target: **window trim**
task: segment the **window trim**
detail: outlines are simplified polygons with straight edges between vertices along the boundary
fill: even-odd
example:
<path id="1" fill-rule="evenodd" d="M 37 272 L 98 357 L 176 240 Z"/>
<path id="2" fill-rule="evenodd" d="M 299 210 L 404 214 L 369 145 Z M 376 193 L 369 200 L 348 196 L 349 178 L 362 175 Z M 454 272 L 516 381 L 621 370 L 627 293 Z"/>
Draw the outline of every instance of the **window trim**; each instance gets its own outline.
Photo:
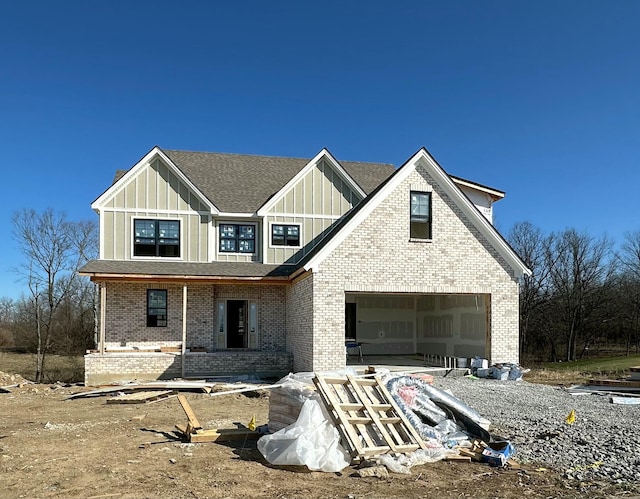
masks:
<path id="1" fill-rule="evenodd" d="M 131 259 L 139 259 L 182 260 L 183 248 L 184 248 L 183 237 L 182 218 L 163 218 L 143 216 L 131 216 Z M 162 256 L 157 254 L 159 246 L 158 239 L 156 236 L 156 256 L 135 255 L 136 245 L 136 235 L 135 233 L 137 220 L 142 220 L 158 222 L 178 222 L 178 238 L 179 242 L 178 246 L 179 256 Z"/>
<path id="2" fill-rule="evenodd" d="M 168 289 L 147 289 L 146 316 L 146 327 L 168 327 Z M 160 292 L 164 293 L 164 320 L 164 324 L 158 324 L 158 320 L 157 317 L 162 317 L 162 314 L 150 314 L 151 307 L 150 306 L 151 293 L 156 293 Z M 154 316 L 156 324 L 152 324 L 150 319 Z M 163 308 L 159 307 L 153 307 L 153 309 L 158 310 L 162 310 Z"/>
<path id="3" fill-rule="evenodd" d="M 302 223 L 287 223 L 270 221 L 269 224 L 269 230 L 268 234 L 269 248 L 282 249 L 290 248 L 293 249 L 298 249 L 302 248 Z M 294 226 L 298 227 L 298 245 L 289 245 L 283 244 L 281 245 L 273 244 L 273 226 L 282 226 L 286 227 L 290 226 Z M 286 241 L 286 235 L 285 237 L 285 243 Z"/>
<path id="4" fill-rule="evenodd" d="M 258 252 L 258 241 L 257 232 L 258 224 L 254 222 L 240 222 L 236 221 L 228 222 L 223 222 L 221 221 L 217 223 L 217 240 L 218 238 L 217 250 L 218 254 L 231 255 L 256 255 Z M 226 251 L 222 249 L 222 240 L 231 238 L 222 238 L 222 225 L 231 225 L 239 227 L 242 226 L 249 226 L 253 227 L 253 252 L 244 252 L 236 250 L 234 251 Z M 240 239 L 238 233 L 235 238 L 235 242 L 239 243 Z M 239 249 L 239 244 L 237 246 Z"/>
<path id="5" fill-rule="evenodd" d="M 409 198 L 409 237 L 410 241 L 433 241 L 432 211 L 432 192 L 430 191 L 411 190 Z M 414 194 L 421 195 L 426 195 L 428 200 L 428 212 L 426 217 L 428 219 L 425 221 L 421 219 L 426 218 L 421 216 L 415 216 L 412 214 L 413 208 L 413 198 Z M 412 227 L 414 223 L 426 224 L 428 233 L 427 237 L 420 237 L 413 234 Z"/>

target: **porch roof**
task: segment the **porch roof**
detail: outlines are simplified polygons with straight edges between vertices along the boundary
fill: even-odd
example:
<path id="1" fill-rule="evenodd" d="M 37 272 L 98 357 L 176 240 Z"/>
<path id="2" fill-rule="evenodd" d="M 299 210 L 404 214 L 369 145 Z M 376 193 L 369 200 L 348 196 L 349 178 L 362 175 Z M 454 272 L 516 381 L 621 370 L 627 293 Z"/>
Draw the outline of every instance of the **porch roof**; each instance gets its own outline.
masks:
<path id="1" fill-rule="evenodd" d="M 270 265 L 253 262 L 210 262 L 206 263 L 159 261 L 129 261 L 107 260 L 92 260 L 80 269 L 80 274 L 89 276 L 93 279 L 128 278 L 133 280 L 148 279 L 183 280 L 274 280 L 287 281 L 289 277 L 298 267 L 293 265 Z"/>

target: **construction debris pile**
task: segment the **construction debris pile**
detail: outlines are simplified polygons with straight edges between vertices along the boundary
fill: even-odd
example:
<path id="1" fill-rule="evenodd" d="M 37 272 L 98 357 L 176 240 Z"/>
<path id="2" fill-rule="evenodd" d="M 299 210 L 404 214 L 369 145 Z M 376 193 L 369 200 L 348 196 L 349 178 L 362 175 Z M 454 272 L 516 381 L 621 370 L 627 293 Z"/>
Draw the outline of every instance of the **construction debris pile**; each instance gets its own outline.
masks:
<path id="1" fill-rule="evenodd" d="M 605 395 L 609 395 L 611 403 L 623 405 L 640 405 L 640 366 L 630 367 L 630 373 L 626 380 L 618 380 L 608 379 L 602 380 L 590 379 L 587 385 L 576 385 L 569 388 L 569 392 L 573 395 L 582 395 L 594 393 Z"/>
<path id="2" fill-rule="evenodd" d="M 336 472 L 355 462 L 365 465 L 382 465 L 394 472 L 409 473 L 410 466 L 446 459 L 483 461 L 496 466 L 505 466 L 514 450 L 511 444 L 488 433 L 490 422 L 452 395 L 434 387 L 423 377 L 388 375 L 383 376 L 357 377 L 351 374 L 320 375 L 302 373 L 291 374 L 280 382 L 281 386 L 271 393 L 269 430 L 276 432 L 260 438 L 257 445 L 259 450 L 268 462 L 275 465 L 303 465 L 312 470 Z"/>

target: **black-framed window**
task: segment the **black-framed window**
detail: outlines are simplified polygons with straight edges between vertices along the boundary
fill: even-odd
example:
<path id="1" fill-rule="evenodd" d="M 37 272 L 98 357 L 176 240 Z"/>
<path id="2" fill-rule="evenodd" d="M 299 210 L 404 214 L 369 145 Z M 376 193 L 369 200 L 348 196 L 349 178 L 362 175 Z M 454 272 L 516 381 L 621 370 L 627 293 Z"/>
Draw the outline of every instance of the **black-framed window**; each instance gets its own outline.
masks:
<path id="1" fill-rule="evenodd" d="M 134 248 L 133 252 L 134 256 L 157 257 L 180 257 L 180 224 L 178 220 L 163 220 L 141 219 L 134 219 Z"/>
<path id="2" fill-rule="evenodd" d="M 300 246 L 300 225 L 272 224 L 271 229 L 271 244 L 274 246 L 291 246 L 296 247 Z"/>
<path id="3" fill-rule="evenodd" d="M 235 224 L 220 224 L 219 233 L 219 252 L 248 253 L 255 253 L 255 236 L 256 232 L 255 225 Z"/>
<path id="4" fill-rule="evenodd" d="M 431 192 L 410 191 L 410 238 L 417 239 L 432 239 L 431 209 Z"/>
<path id="5" fill-rule="evenodd" d="M 147 327 L 167 327 L 167 290 L 161 290 L 147 289 Z"/>

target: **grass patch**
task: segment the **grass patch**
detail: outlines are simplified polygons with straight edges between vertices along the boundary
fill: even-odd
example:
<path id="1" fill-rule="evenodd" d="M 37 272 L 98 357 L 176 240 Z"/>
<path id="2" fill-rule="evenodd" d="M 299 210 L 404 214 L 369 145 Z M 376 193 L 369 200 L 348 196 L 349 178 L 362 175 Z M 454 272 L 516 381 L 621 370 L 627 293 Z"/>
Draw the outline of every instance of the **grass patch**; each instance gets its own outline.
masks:
<path id="1" fill-rule="evenodd" d="M 626 356 L 586 359 L 571 362 L 543 363 L 533 366 L 525 379 L 534 382 L 550 384 L 567 384 L 584 383 L 590 379 L 623 379 L 628 376 L 630 367 L 640 366 L 640 355 Z"/>
<path id="2" fill-rule="evenodd" d="M 82 355 L 70 356 L 52 355 L 50 354 L 45 357 L 45 366 L 44 381 L 47 383 L 54 383 L 57 381 L 67 383 L 84 382 L 84 359 Z M 29 380 L 35 381 L 36 355 L 27 353 L 3 352 L 0 351 L 0 370 L 8 374 L 18 374 Z"/>

